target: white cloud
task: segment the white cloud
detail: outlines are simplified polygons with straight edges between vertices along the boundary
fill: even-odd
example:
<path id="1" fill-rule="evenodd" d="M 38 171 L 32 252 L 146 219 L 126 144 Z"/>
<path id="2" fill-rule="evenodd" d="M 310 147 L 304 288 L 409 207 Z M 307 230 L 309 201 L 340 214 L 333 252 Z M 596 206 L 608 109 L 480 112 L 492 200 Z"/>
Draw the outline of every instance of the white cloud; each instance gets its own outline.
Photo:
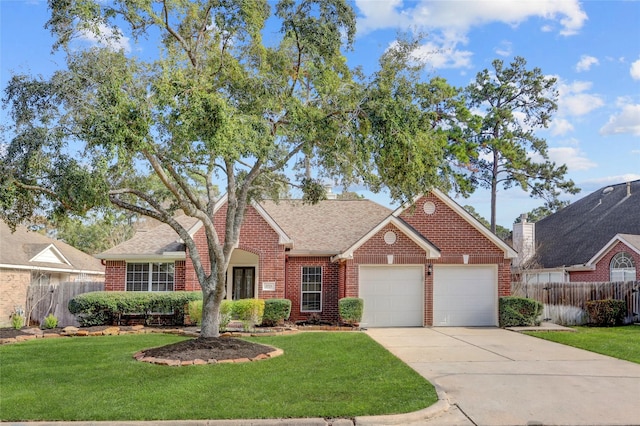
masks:
<path id="1" fill-rule="evenodd" d="M 586 154 L 577 147 L 557 147 L 553 148 L 548 148 L 548 154 L 549 160 L 559 165 L 566 165 L 569 171 L 582 171 L 591 169 L 597 167 L 596 163 L 587 158 Z M 541 163 L 545 161 L 541 155 L 537 153 L 529 153 L 529 156 L 534 162 Z"/>
<path id="2" fill-rule="evenodd" d="M 592 83 L 583 81 L 575 81 L 571 83 L 566 83 L 559 80 L 558 87 L 558 114 L 560 117 L 573 116 L 583 116 L 598 108 L 603 106 L 604 102 L 601 97 L 595 94 L 584 93 L 591 89 Z"/>
<path id="3" fill-rule="evenodd" d="M 119 34 L 111 28 L 102 23 L 97 26 L 97 31 L 91 31 L 87 29 L 81 31 L 80 39 L 92 43 L 90 44 L 109 48 L 115 51 L 123 50 L 128 53 L 132 50 L 129 42 L 129 38 L 121 34 Z"/>
<path id="4" fill-rule="evenodd" d="M 512 43 L 507 41 L 502 41 L 499 46 L 495 49 L 495 53 L 500 56 L 506 57 L 510 57 L 512 54 Z"/>
<path id="5" fill-rule="evenodd" d="M 595 65 L 599 65 L 599 60 L 595 57 L 587 55 L 582 55 L 580 60 L 576 65 L 576 71 L 578 72 L 589 71 L 592 66 Z"/>
<path id="6" fill-rule="evenodd" d="M 631 64 L 630 73 L 631 77 L 635 80 L 640 80 L 640 59 L 637 60 Z"/>
<path id="7" fill-rule="evenodd" d="M 600 134 L 603 135 L 630 134 L 636 136 L 640 136 L 640 104 L 626 104 L 621 106 L 621 110 L 618 114 L 609 116 L 609 121 L 600 129 Z"/>
<path id="8" fill-rule="evenodd" d="M 592 169 L 598 165 L 587 158 L 585 154 L 579 148 L 573 147 L 557 147 L 555 148 L 549 148 L 548 153 L 550 160 L 560 165 L 562 164 L 566 164 L 569 171 L 580 171 Z"/>
<path id="9" fill-rule="evenodd" d="M 640 179 L 640 174 L 628 173 L 628 174 L 609 176 L 604 177 L 585 180 L 585 181 L 580 183 L 580 186 L 583 187 L 583 190 L 587 188 L 594 188 L 591 190 L 596 190 L 603 186 L 633 181 Z"/>
<path id="10" fill-rule="evenodd" d="M 562 118 L 556 118 L 558 119 L 553 119 L 550 125 L 550 130 L 551 134 L 555 136 L 564 135 L 574 130 L 574 126 L 567 120 Z"/>
<path id="11" fill-rule="evenodd" d="M 414 2 L 398 0 L 378 1 L 356 0 L 356 4 L 362 16 L 357 22 L 361 31 L 368 32 L 386 28 L 397 28 L 408 29 L 412 28 L 425 29 L 453 30 L 459 33 L 466 33 L 472 27 L 495 22 L 500 22 L 514 26 L 535 17 L 558 23 L 562 26 L 559 32 L 563 35 L 571 35 L 577 33 L 588 19 L 578 0 L 559 1 L 555 0 L 524 1 L 518 0 L 480 0 L 461 3 L 456 1 L 422 0 Z"/>
<path id="12" fill-rule="evenodd" d="M 439 45 L 434 42 L 428 42 L 417 49 L 414 53 L 414 55 L 431 67 L 438 69 L 447 68 L 471 68 L 471 62 L 472 52 L 463 50 L 459 50 L 455 48 L 455 43 L 445 42 Z"/>
<path id="13" fill-rule="evenodd" d="M 396 29 L 402 31 L 428 31 L 430 36 L 439 39 L 424 46 L 422 50 L 431 53 L 431 64 L 436 68 L 469 68 L 472 53 L 458 48 L 458 44 L 467 44 L 466 35 L 474 27 L 496 22 L 516 27 L 521 23 L 533 18 L 540 18 L 560 25 L 559 34 L 570 35 L 577 33 L 582 27 L 587 17 L 577 0 L 556 1 L 556 0 L 523 1 L 519 0 L 480 0 L 461 3 L 457 1 L 423 0 L 414 1 L 390 0 L 373 1 L 369 0 L 355 0 L 360 15 L 358 19 L 358 30 L 360 35 L 383 29 Z M 500 56 L 509 56 L 511 52 L 510 44 L 495 50 Z"/>

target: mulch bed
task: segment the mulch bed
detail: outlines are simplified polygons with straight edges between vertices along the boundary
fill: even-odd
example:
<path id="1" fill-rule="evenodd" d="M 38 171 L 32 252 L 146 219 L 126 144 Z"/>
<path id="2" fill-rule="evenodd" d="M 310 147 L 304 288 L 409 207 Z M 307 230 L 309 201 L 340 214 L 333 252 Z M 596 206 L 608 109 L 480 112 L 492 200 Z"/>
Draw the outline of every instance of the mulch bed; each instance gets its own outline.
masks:
<path id="1" fill-rule="evenodd" d="M 253 359 L 263 354 L 265 355 L 275 350 L 268 346 L 233 338 L 223 337 L 217 338 L 199 338 L 183 341 L 157 348 L 149 349 L 144 349 L 144 355 L 153 358 L 186 361 L 198 359 L 206 360 L 213 359 L 219 360 L 238 359 L 248 358 Z"/>

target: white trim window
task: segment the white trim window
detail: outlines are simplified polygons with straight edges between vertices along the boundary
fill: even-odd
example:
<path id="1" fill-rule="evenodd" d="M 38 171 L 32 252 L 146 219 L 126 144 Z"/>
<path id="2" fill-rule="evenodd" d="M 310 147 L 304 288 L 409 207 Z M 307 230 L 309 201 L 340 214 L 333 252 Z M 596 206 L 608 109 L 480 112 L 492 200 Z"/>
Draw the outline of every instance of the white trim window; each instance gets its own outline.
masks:
<path id="1" fill-rule="evenodd" d="M 126 291 L 174 291 L 174 263 L 167 263 L 149 262 L 147 263 L 127 263 L 126 282 Z"/>
<path id="2" fill-rule="evenodd" d="M 610 263 L 610 282 L 617 282 L 636 281 L 636 269 L 633 257 L 625 252 L 620 252 L 614 255 Z"/>
<path id="3" fill-rule="evenodd" d="M 306 266 L 302 268 L 301 293 L 301 312 L 322 312 L 322 266 Z"/>

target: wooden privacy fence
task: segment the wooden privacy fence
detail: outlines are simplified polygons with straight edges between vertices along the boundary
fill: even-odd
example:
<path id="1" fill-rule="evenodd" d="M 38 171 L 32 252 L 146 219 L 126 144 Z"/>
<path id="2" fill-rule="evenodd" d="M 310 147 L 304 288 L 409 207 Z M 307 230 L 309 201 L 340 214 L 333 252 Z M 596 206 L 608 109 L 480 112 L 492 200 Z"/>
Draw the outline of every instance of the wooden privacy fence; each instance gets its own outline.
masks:
<path id="1" fill-rule="evenodd" d="M 554 322 L 570 325 L 585 323 L 588 319 L 586 315 L 586 301 L 612 299 L 624 300 L 627 305 L 627 314 L 625 322 L 636 322 L 640 320 L 640 281 L 630 281 L 628 282 L 576 282 L 554 283 L 512 283 L 512 295 L 526 297 L 537 300 L 545 305 L 543 317 Z"/>
<path id="2" fill-rule="evenodd" d="M 79 325 L 74 315 L 69 312 L 68 308 L 68 304 L 71 299 L 79 294 L 96 291 L 104 291 L 104 282 L 62 282 L 64 283 L 45 285 L 32 285 L 28 287 L 26 305 L 26 315 L 30 315 L 30 320 L 35 322 L 42 323 L 43 319 L 51 313 L 58 319 L 58 326 L 63 327 L 71 325 L 75 326 Z"/>

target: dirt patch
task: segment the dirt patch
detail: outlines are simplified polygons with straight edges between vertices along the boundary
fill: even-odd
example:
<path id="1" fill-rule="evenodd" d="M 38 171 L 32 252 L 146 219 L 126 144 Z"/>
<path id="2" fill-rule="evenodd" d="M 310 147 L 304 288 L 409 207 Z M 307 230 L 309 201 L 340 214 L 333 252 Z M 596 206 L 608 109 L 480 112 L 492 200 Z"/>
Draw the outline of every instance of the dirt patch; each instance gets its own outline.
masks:
<path id="1" fill-rule="evenodd" d="M 145 356 L 159 359 L 163 359 L 185 361 L 189 361 L 198 359 L 207 360 L 213 359 L 217 360 L 240 359 L 244 358 L 253 359 L 261 355 L 265 355 L 274 351 L 274 348 L 259 344 L 229 337 L 207 338 L 200 337 L 195 339 L 187 340 L 156 348 L 148 349 L 143 350 Z"/>

